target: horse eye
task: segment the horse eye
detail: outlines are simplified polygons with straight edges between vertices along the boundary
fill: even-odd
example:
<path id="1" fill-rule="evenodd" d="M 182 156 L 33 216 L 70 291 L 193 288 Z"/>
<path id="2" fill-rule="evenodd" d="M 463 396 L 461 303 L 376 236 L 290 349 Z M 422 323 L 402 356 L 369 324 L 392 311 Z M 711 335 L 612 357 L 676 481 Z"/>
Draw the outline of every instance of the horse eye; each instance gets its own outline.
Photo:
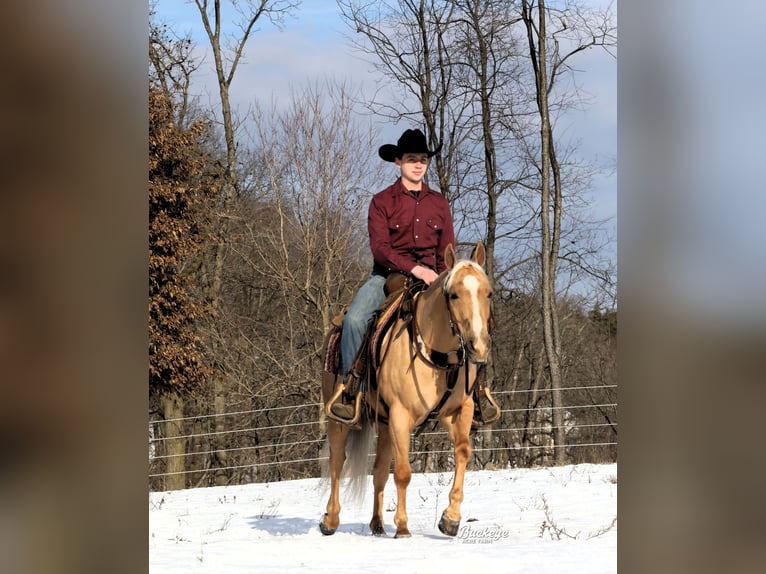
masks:
<path id="1" fill-rule="evenodd" d="M 451 293 L 450 295 L 450 299 L 454 300 L 458 299 L 458 295 L 455 293 Z"/>

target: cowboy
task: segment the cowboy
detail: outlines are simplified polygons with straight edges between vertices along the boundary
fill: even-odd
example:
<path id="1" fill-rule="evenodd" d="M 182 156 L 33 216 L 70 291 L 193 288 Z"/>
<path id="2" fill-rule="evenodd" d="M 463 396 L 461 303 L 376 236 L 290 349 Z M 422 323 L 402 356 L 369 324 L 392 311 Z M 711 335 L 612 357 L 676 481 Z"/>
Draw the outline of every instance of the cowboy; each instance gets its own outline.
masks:
<path id="1" fill-rule="evenodd" d="M 400 171 L 400 177 L 390 186 L 374 195 L 369 207 L 368 218 L 368 233 L 374 263 L 371 275 L 356 294 L 343 320 L 341 340 L 341 357 L 345 390 L 331 407 L 332 414 L 341 421 L 353 422 L 356 414 L 355 398 L 361 373 L 354 372 L 352 367 L 372 317 L 385 299 L 384 285 L 388 276 L 395 271 L 418 279 L 429 285 L 446 269 L 444 255 L 447 245 L 456 245 L 449 204 L 442 194 L 430 188 L 423 180 L 431 157 L 440 151 L 441 145 L 431 152 L 428 148 L 424 134 L 418 129 L 407 129 L 395 144 L 384 144 L 377 152 L 385 162 L 393 162 Z"/>

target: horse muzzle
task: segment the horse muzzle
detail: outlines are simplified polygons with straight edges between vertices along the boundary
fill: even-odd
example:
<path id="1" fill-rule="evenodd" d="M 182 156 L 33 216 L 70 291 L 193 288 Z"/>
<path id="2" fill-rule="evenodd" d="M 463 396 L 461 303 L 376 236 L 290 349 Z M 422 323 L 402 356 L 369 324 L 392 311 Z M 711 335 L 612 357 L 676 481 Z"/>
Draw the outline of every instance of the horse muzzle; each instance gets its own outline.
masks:
<path id="1" fill-rule="evenodd" d="M 485 364 L 488 360 L 489 352 L 491 345 L 489 340 L 478 340 L 474 338 L 467 340 L 465 345 L 470 361 L 475 364 L 480 365 Z"/>

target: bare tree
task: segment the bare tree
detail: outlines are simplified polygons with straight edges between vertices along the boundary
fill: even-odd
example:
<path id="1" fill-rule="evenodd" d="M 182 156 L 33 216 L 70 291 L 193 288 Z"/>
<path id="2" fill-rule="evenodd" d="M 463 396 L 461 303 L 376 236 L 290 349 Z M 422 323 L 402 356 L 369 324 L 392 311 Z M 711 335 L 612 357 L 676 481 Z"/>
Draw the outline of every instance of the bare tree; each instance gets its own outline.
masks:
<path id="1" fill-rule="evenodd" d="M 208 286 L 208 294 L 214 313 L 218 312 L 221 303 L 222 281 L 227 238 L 229 232 L 228 217 L 239 185 L 236 174 L 237 156 L 237 144 L 235 130 L 235 121 L 230 99 L 230 88 L 248 42 L 258 22 L 265 18 L 276 24 L 298 3 L 287 0 L 252 0 L 232 3 L 231 9 L 236 12 L 234 24 L 239 30 L 239 36 L 228 38 L 222 30 L 228 22 L 220 0 L 193 0 L 199 12 L 204 29 L 211 45 L 220 99 L 223 131 L 226 148 L 226 156 L 223 168 L 223 191 L 217 224 L 213 261 Z M 226 384 L 221 370 L 217 369 L 213 377 L 213 405 L 217 423 L 216 432 L 223 432 L 226 397 Z M 215 449 L 214 466 L 220 468 L 227 467 L 226 454 L 222 449 Z M 211 339 L 211 355 L 218 358 L 220 351 L 218 345 L 220 338 L 213 332 Z M 225 485 L 227 480 L 225 471 L 217 471 L 216 484 Z"/>
<path id="2" fill-rule="evenodd" d="M 526 30 L 530 60 L 534 76 L 539 125 L 540 217 L 541 241 L 541 308 L 545 349 L 551 385 L 552 411 L 556 463 L 564 462 L 566 453 L 563 448 L 565 442 L 563 413 L 561 353 L 561 334 L 556 299 L 557 265 L 561 246 L 563 195 L 562 175 L 553 130 L 554 123 L 551 117 L 551 92 L 558 78 L 563 74 L 570 71 L 569 60 L 576 54 L 594 46 L 609 45 L 612 39 L 612 26 L 608 17 L 598 22 L 601 27 L 592 27 L 592 21 L 584 16 L 579 7 L 571 4 L 571 9 L 553 16 L 543 0 L 533 2 L 522 0 L 521 13 Z M 590 34 L 575 36 L 563 52 L 559 37 L 569 29 L 567 22 L 573 20 L 575 15 L 579 25 L 573 27 L 577 30 L 588 30 Z M 547 28 L 551 20 L 558 22 L 558 28 Z"/>
<path id="3" fill-rule="evenodd" d="M 455 130 L 460 120 L 450 115 L 467 109 L 468 103 L 459 104 L 460 95 L 453 90 L 453 71 L 449 58 L 447 27 L 451 20 L 452 4 L 441 0 L 399 0 L 379 2 L 348 0 L 338 0 L 338 5 L 350 29 L 362 36 L 362 40 L 351 39 L 353 43 L 361 52 L 374 56 L 373 63 L 383 77 L 395 80 L 368 105 L 373 112 L 396 123 L 402 121 L 423 128 L 432 149 L 443 143 L 443 149 L 434 159 L 439 189 L 448 200 L 452 200 L 455 190 L 453 154 L 462 134 Z"/>
<path id="4" fill-rule="evenodd" d="M 484 242 L 487 254 L 486 267 L 491 285 L 495 287 L 496 267 L 495 255 L 499 222 L 498 217 L 499 202 L 509 186 L 507 181 L 503 181 L 496 140 L 503 142 L 510 140 L 505 125 L 497 120 L 510 113 L 507 99 L 508 87 L 516 84 L 514 60 L 518 58 L 511 30 L 518 18 L 512 14 L 507 1 L 457 0 L 452 3 L 454 8 L 449 26 L 450 45 L 443 46 L 452 56 L 453 68 L 459 92 L 467 95 L 472 103 L 464 125 L 467 135 L 463 147 L 478 151 L 475 160 L 463 161 L 463 170 L 481 172 L 474 187 L 467 186 L 468 205 L 485 205 L 484 218 L 477 232 Z M 485 372 L 486 385 L 492 387 L 495 379 L 495 356 L 491 353 Z M 493 444 L 492 429 L 487 429 L 480 436 L 480 447 Z M 465 213 L 482 213 L 479 209 L 467 209 Z M 500 143 L 501 150 L 508 146 Z"/>
<path id="5" fill-rule="evenodd" d="M 297 293 L 303 302 L 302 312 L 320 317 L 322 330 L 329 326 L 333 310 L 348 293 L 342 279 L 355 281 L 362 278 L 345 276 L 351 262 L 367 262 L 370 258 L 365 231 L 367 206 L 374 192 L 383 187 L 383 166 L 377 157 L 378 134 L 371 126 L 363 127 L 355 120 L 354 93 L 344 84 L 329 80 L 293 93 L 287 106 L 283 110 L 258 108 L 253 117 L 258 139 L 256 147 L 264 185 L 259 191 L 264 202 L 270 202 L 280 223 L 280 231 L 291 225 L 296 236 L 275 235 L 246 223 L 252 239 L 259 237 L 265 241 L 251 241 L 257 252 L 257 263 L 283 286 L 284 290 Z"/>
<path id="6" fill-rule="evenodd" d="M 378 136 L 370 125 L 361 126 L 354 108 L 353 92 L 346 86 L 329 80 L 298 90 L 270 106 L 255 105 L 252 117 L 253 135 L 250 154 L 243 156 L 243 187 L 230 217 L 229 252 L 222 283 L 222 300 L 217 320 L 221 337 L 221 366 L 230 382 L 228 404 L 251 413 L 226 419 L 230 428 L 270 427 L 262 432 L 239 435 L 220 445 L 236 450 L 229 457 L 229 467 L 249 467 L 231 474 L 244 481 L 295 477 L 300 468 L 310 477 L 319 465 L 251 467 L 289 458 L 309 460 L 317 456 L 320 442 L 319 409 L 310 411 L 301 406 L 319 402 L 318 377 L 323 366 L 322 339 L 333 315 L 341 311 L 372 266 L 365 229 L 367 206 L 373 193 L 382 187 L 382 163 L 377 156 Z"/>
<path id="7" fill-rule="evenodd" d="M 186 125 L 190 110 L 190 87 L 193 73 L 200 68 L 200 63 L 192 56 L 194 45 L 188 34 L 182 37 L 175 34 L 171 27 L 157 20 L 153 7 L 150 13 L 149 48 L 149 57 L 150 67 L 149 71 L 150 81 L 163 90 L 166 100 L 171 107 L 173 119 L 177 128 L 182 128 Z"/>

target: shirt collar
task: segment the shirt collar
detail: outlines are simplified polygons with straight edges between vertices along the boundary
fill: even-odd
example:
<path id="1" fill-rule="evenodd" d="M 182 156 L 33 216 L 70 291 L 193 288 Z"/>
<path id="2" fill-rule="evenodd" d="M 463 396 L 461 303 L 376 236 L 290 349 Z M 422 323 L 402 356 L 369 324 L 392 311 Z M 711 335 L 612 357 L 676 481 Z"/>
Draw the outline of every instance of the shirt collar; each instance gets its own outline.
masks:
<path id="1" fill-rule="evenodd" d="M 397 193 L 404 194 L 408 193 L 409 190 L 403 183 L 401 176 L 397 179 L 397 181 L 395 185 L 395 189 Z M 432 191 L 424 181 L 420 191 L 420 197 L 424 196 Z"/>

